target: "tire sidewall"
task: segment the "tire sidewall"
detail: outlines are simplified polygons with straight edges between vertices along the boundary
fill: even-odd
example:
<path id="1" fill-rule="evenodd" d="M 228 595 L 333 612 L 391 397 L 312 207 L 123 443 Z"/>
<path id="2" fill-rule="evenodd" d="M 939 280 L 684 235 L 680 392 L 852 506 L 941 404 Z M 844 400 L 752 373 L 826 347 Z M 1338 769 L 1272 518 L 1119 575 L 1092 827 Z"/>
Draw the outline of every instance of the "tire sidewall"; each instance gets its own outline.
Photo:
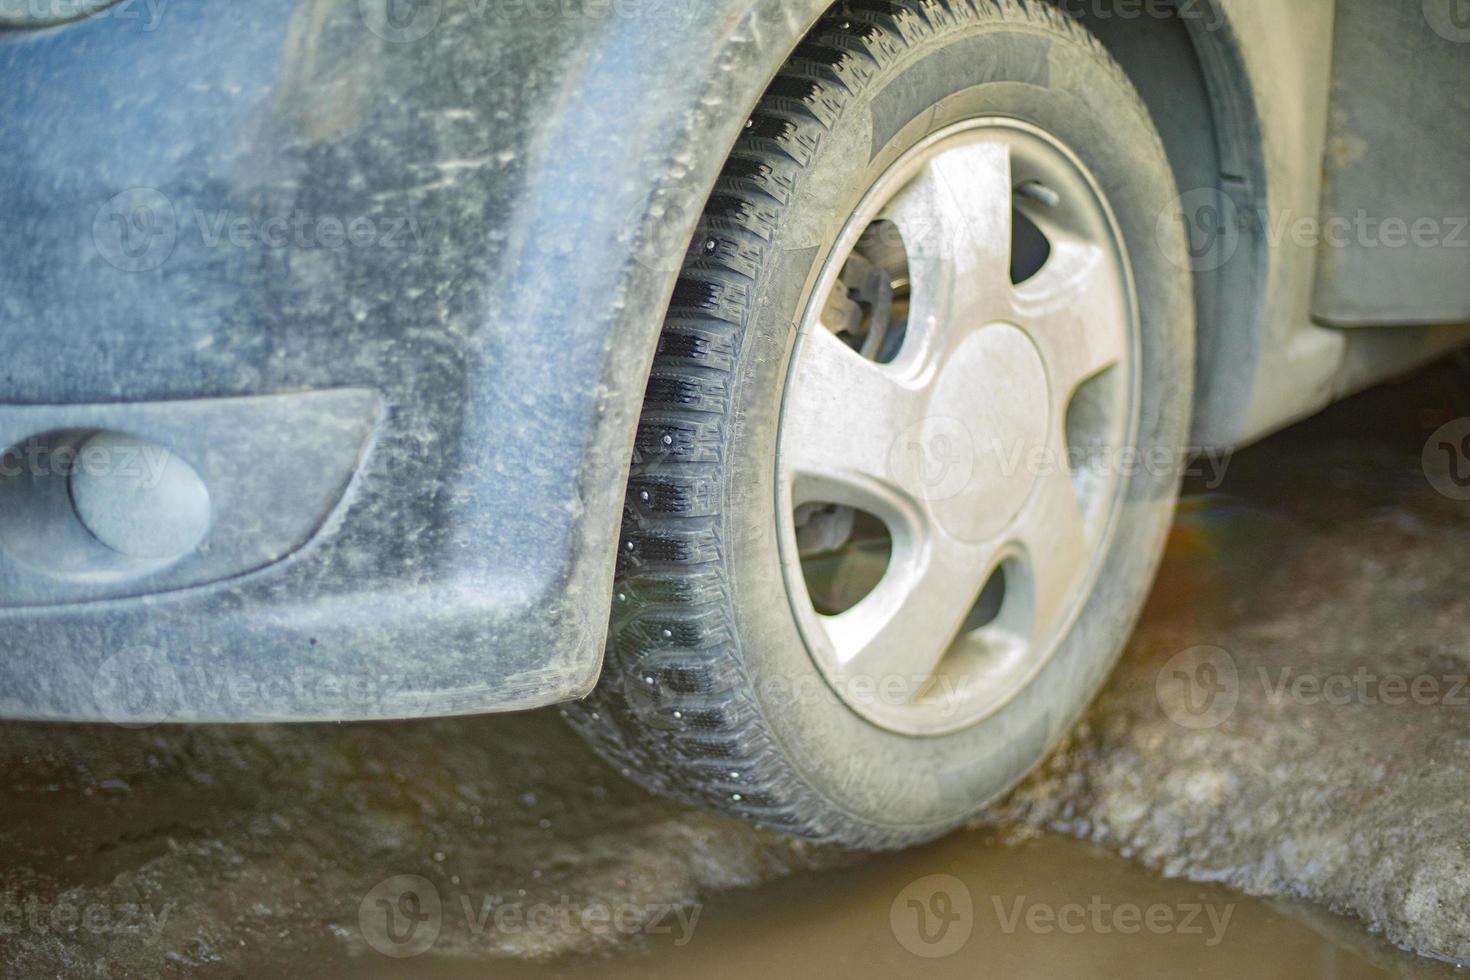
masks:
<path id="1" fill-rule="evenodd" d="M 1181 455 L 1188 432 L 1193 354 L 1193 306 L 1190 280 L 1181 263 L 1182 243 L 1158 217 L 1171 211 L 1176 194 L 1167 159 L 1139 99 L 1094 43 L 1038 27 L 977 23 L 916 43 L 853 98 L 798 179 L 756 286 L 732 388 L 721 539 L 727 544 L 731 622 L 743 671 L 782 754 L 808 787 L 855 821 L 911 839 L 952 827 L 1019 780 L 1067 730 L 1106 678 L 1136 620 L 1153 577 L 1178 495 L 1178 467 L 1137 467 L 1127 474 L 1115 528 L 1094 585 L 1070 632 L 1032 682 L 999 711 L 962 732 L 931 738 L 905 737 L 879 728 L 850 709 L 827 684 L 803 642 L 787 593 L 776 529 L 776 453 L 782 398 L 800 319 L 827 253 L 867 190 L 892 161 L 923 138 L 965 119 L 1002 115 L 1038 126 L 1063 142 L 1093 173 L 1113 209 L 1132 268 L 1139 310 L 1137 447 Z M 955 47 L 967 52 L 963 79 L 955 79 Z M 895 135 L 875 148 L 874 132 L 896 128 Z M 936 87 L 953 89 L 934 105 Z"/>

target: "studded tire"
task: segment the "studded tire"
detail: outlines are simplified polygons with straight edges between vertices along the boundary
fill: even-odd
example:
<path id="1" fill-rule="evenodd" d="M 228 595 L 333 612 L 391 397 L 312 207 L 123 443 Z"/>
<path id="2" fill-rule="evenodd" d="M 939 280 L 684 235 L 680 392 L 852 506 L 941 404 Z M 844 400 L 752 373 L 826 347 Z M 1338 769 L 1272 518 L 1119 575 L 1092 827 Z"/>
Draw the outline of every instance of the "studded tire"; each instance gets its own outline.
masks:
<path id="1" fill-rule="evenodd" d="M 611 628 L 602 680 L 589 698 L 565 708 L 569 722 L 621 771 L 654 791 L 806 839 L 868 849 L 896 848 L 932 838 L 967 821 L 1026 774 L 1067 731 L 1104 680 L 1131 631 L 1156 570 L 1177 496 L 1177 473 L 1140 471 L 1131 475 L 1100 573 L 1069 633 L 1032 682 L 1003 709 L 960 732 L 924 738 L 894 734 L 859 717 L 827 688 L 804 645 L 785 594 L 775 530 L 775 442 L 796 328 L 825 254 L 874 176 L 859 165 L 880 126 L 902 150 L 960 114 L 1011 116 L 1051 132 L 1095 173 L 1114 211 L 1133 271 L 1140 319 L 1138 447 L 1177 453 L 1187 437 L 1193 366 L 1193 303 L 1187 256 L 1177 227 L 1174 179 L 1149 114 L 1119 67 L 1087 31 L 1049 4 L 1019 0 L 864 0 L 844 4 L 823 18 L 771 83 L 718 180 L 678 281 L 646 391 L 626 501 Z"/>

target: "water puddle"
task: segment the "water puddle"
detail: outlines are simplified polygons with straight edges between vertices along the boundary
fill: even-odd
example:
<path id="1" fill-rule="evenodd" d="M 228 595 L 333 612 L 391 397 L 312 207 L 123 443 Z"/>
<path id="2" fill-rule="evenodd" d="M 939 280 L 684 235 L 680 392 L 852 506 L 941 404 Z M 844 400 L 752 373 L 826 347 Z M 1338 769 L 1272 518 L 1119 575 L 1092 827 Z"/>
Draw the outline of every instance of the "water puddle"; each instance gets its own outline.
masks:
<path id="1" fill-rule="evenodd" d="M 1294 905 L 1276 906 L 1212 885 L 1166 880 L 1088 844 L 1050 835 L 1009 847 L 979 833 L 969 832 L 908 853 L 882 856 L 845 870 L 799 875 L 755 889 L 724 893 L 663 923 L 667 930 L 640 938 L 621 954 L 547 962 L 412 960 L 337 961 L 332 973 L 365 977 L 413 975 L 438 978 L 725 977 L 929 977 L 1082 978 L 1320 978 L 1324 980 L 1452 975 L 1451 971 L 1392 949 L 1364 935 L 1358 923 Z M 531 929 L 529 914 L 514 927 Z M 543 924 L 555 929 L 555 916 L 544 916 Z"/>

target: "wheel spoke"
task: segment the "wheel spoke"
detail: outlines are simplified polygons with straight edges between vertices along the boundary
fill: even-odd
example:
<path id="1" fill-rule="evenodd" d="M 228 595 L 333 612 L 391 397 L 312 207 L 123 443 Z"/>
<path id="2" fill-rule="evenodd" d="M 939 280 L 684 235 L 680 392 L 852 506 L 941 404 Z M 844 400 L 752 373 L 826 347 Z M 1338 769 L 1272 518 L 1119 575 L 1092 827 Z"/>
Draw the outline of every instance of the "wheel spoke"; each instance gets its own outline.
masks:
<path id="1" fill-rule="evenodd" d="M 939 356 L 948 345 L 947 330 L 977 326 L 1005 308 L 1011 286 L 1009 272 L 1011 245 L 1012 204 L 1010 148 L 1003 140 L 961 142 L 936 154 L 910 183 L 895 195 L 882 214 L 898 226 L 907 249 L 913 282 L 909 332 L 910 343 L 917 342 L 921 356 Z"/>
<path id="2" fill-rule="evenodd" d="M 1061 407 L 1082 382 L 1123 361 L 1127 353 L 1128 301 L 1114 262 L 1103 247 L 1060 236 L 1053 240 L 1053 251 L 1042 271 L 1015 290 L 1019 321 L 1024 324 L 1041 350 Z"/>
<path id="3" fill-rule="evenodd" d="M 1039 475 L 1031 498 L 1016 523 L 1015 536 L 1024 548 L 1032 580 L 1033 623 L 1039 633 L 1055 626 L 1078 582 L 1085 574 L 1096 544 L 1095 529 L 1086 522 L 1069 469 L 1062 454 L 1053 454 L 1052 459 Z M 1047 638 L 1037 635 L 1032 642 L 1042 642 Z"/>
<path id="4" fill-rule="evenodd" d="M 920 692 L 970 612 L 991 569 L 969 549 L 950 543 L 941 535 L 922 533 L 924 546 L 904 549 L 895 555 L 888 574 L 878 588 L 850 610 L 825 620 L 828 634 L 849 676 L 860 676 L 879 684 L 902 679 L 909 697 Z"/>
<path id="5" fill-rule="evenodd" d="M 886 367 L 864 359 L 828 330 L 815 324 L 798 351 L 798 360 L 784 406 L 780 458 L 796 481 L 796 504 L 818 501 L 886 511 L 877 515 L 889 519 L 892 509 L 905 507 L 910 495 L 891 475 L 889 462 L 894 444 L 919 411 L 919 396 Z"/>

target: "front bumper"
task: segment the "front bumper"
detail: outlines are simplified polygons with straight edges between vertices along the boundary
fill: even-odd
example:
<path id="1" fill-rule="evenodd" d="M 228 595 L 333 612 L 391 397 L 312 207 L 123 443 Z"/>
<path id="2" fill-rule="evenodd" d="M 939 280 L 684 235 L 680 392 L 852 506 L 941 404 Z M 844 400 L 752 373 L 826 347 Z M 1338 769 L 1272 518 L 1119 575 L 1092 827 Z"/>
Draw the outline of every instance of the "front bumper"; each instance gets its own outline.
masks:
<path id="1" fill-rule="evenodd" d="M 514 709 L 579 697 L 597 680 L 626 471 L 646 371 L 685 243 L 746 109 L 818 12 L 818 3 L 653 1 L 647 4 L 424 2 L 407 14 L 387 0 L 273 0 L 244 5 L 181 1 L 163 7 L 124 4 L 61 28 L 0 33 L 0 182 L 9 218 L 0 224 L 0 441 L 13 448 L 70 434 L 115 430 L 168 449 L 199 472 L 214 499 L 211 528 L 197 551 L 173 563 L 95 565 L 77 551 L 74 526 L 0 515 L 0 715 L 17 718 L 199 721 L 367 719 Z"/>

